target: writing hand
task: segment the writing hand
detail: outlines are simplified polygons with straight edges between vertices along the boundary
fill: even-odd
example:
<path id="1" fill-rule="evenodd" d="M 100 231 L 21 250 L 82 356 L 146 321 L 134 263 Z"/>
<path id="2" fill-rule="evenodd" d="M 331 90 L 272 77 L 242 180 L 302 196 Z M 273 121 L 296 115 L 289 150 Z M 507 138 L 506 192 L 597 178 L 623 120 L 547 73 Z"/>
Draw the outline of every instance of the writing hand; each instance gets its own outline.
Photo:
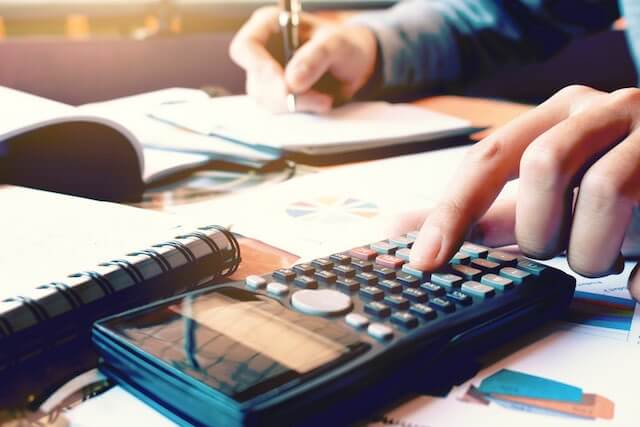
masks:
<path id="1" fill-rule="evenodd" d="M 301 14 L 300 33 L 303 45 L 299 48 L 284 69 L 267 48 L 270 39 L 274 37 L 281 38 L 278 17 L 280 10 L 276 7 L 265 7 L 257 10 L 238 32 L 230 44 L 230 55 L 234 62 L 243 68 L 247 73 L 246 86 L 247 94 L 256 99 L 259 104 L 275 112 L 286 111 L 286 97 L 288 93 L 296 93 L 296 107 L 298 111 L 315 112 L 325 112 L 331 109 L 336 100 L 345 100 L 351 98 L 370 78 L 374 70 L 377 52 L 377 43 L 372 32 L 364 27 L 337 24 L 332 21 L 319 18 L 306 13 Z M 314 87 L 325 74 L 331 75 L 337 84 L 331 93 L 321 92 Z"/>

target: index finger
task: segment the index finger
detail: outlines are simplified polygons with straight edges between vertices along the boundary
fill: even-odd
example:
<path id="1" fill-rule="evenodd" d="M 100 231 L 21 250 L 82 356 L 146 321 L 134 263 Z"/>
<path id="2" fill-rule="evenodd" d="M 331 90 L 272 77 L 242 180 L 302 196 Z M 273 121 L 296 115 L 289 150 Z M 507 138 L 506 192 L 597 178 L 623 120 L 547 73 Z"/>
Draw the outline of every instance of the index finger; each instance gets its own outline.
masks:
<path id="1" fill-rule="evenodd" d="M 462 242 L 470 226 L 486 212 L 496 198 L 507 181 L 517 177 L 520 159 L 528 145 L 540 135 L 570 115 L 572 109 L 581 103 L 585 103 L 600 92 L 584 87 L 574 86 L 562 90 L 538 107 L 525 113 L 499 129 L 471 148 L 456 177 L 447 189 L 447 194 L 426 218 L 411 252 L 411 263 L 414 267 L 425 270 L 433 270 L 448 262 Z"/>
<path id="2" fill-rule="evenodd" d="M 243 68 L 248 71 L 261 71 L 265 69 L 283 69 L 280 65 L 272 56 L 266 48 L 266 45 L 271 35 L 279 31 L 278 20 L 279 9 L 276 7 L 264 7 L 255 11 L 234 37 L 230 45 L 229 53 L 233 61 Z"/>

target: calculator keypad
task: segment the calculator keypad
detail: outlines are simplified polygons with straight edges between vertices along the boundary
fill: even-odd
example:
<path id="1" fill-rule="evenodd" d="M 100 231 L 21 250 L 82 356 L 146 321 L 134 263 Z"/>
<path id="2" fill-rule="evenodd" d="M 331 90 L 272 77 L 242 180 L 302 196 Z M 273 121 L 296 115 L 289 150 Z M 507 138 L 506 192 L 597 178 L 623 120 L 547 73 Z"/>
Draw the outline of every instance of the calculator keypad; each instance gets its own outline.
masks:
<path id="1" fill-rule="evenodd" d="M 394 335 L 394 328 L 406 332 L 427 325 L 436 320 L 480 304 L 489 299 L 495 298 L 532 278 L 544 274 L 546 267 L 524 258 L 471 243 L 465 243 L 444 268 L 430 273 L 409 265 L 410 251 L 418 232 L 408 234 L 311 261 L 273 272 L 271 281 L 253 275 L 246 279 L 246 286 L 255 291 L 265 290 L 270 295 L 281 298 L 289 298 L 294 308 L 307 314 L 320 314 L 328 315 L 345 312 L 344 323 L 355 329 L 360 329 L 379 341 L 389 341 Z M 323 298 L 323 291 L 329 300 L 313 302 L 314 298 Z"/>

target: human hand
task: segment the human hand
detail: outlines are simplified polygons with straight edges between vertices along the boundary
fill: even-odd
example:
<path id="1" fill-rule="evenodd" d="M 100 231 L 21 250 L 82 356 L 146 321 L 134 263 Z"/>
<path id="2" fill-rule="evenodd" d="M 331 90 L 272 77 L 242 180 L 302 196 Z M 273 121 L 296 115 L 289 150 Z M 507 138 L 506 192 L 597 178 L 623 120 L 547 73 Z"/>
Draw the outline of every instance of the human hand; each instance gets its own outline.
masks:
<path id="1" fill-rule="evenodd" d="M 296 107 L 298 111 L 313 112 L 327 112 L 338 101 L 348 100 L 368 81 L 374 71 L 377 52 L 377 44 L 374 34 L 365 27 L 336 24 L 332 21 L 319 18 L 306 13 L 301 14 L 300 36 L 303 44 L 295 53 L 285 68 L 274 58 L 267 48 L 270 38 L 281 37 L 278 23 L 279 7 L 265 7 L 257 9 L 232 40 L 229 52 L 233 61 L 244 69 L 247 75 L 246 86 L 247 94 L 256 99 L 259 104 L 275 112 L 286 111 L 286 98 L 288 93 L 296 93 Z M 327 72 L 337 83 L 330 93 L 321 92 L 314 87 Z"/>
<path id="2" fill-rule="evenodd" d="M 560 91 L 541 105 L 517 118 L 472 147 L 445 196 L 433 209 L 407 216 L 397 223 L 394 233 L 399 234 L 410 229 L 421 229 L 411 253 L 411 265 L 430 271 L 444 264 L 451 258 L 465 238 L 492 246 L 517 243 L 524 254 L 534 258 L 547 259 L 559 254 L 566 249 L 569 264 L 575 272 L 590 278 L 620 272 L 623 265 L 621 251 L 626 255 L 640 254 L 640 129 L 640 89 L 630 88 L 607 93 L 581 86 L 571 86 Z M 519 176 L 518 196 L 494 202 L 506 182 Z M 635 299 L 640 301 L 640 278 L 632 277 L 628 286 Z"/>

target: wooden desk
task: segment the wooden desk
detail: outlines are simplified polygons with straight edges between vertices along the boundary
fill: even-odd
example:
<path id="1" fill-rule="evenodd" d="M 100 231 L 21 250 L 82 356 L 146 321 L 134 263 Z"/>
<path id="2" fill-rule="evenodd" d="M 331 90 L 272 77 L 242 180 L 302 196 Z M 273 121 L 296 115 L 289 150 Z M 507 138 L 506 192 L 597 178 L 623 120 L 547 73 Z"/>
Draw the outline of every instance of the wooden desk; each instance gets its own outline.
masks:
<path id="1" fill-rule="evenodd" d="M 415 104 L 436 111 L 460 117 L 469 120 L 475 125 L 488 127 L 488 129 L 473 135 L 474 139 L 478 140 L 485 136 L 497 127 L 506 123 L 521 114 L 531 109 L 530 105 L 494 100 L 453 96 L 438 96 L 419 100 Z M 299 257 L 249 238 L 240 238 L 240 243 L 243 261 L 240 268 L 231 278 L 240 280 L 251 274 L 265 274 L 279 268 L 291 266 Z"/>

